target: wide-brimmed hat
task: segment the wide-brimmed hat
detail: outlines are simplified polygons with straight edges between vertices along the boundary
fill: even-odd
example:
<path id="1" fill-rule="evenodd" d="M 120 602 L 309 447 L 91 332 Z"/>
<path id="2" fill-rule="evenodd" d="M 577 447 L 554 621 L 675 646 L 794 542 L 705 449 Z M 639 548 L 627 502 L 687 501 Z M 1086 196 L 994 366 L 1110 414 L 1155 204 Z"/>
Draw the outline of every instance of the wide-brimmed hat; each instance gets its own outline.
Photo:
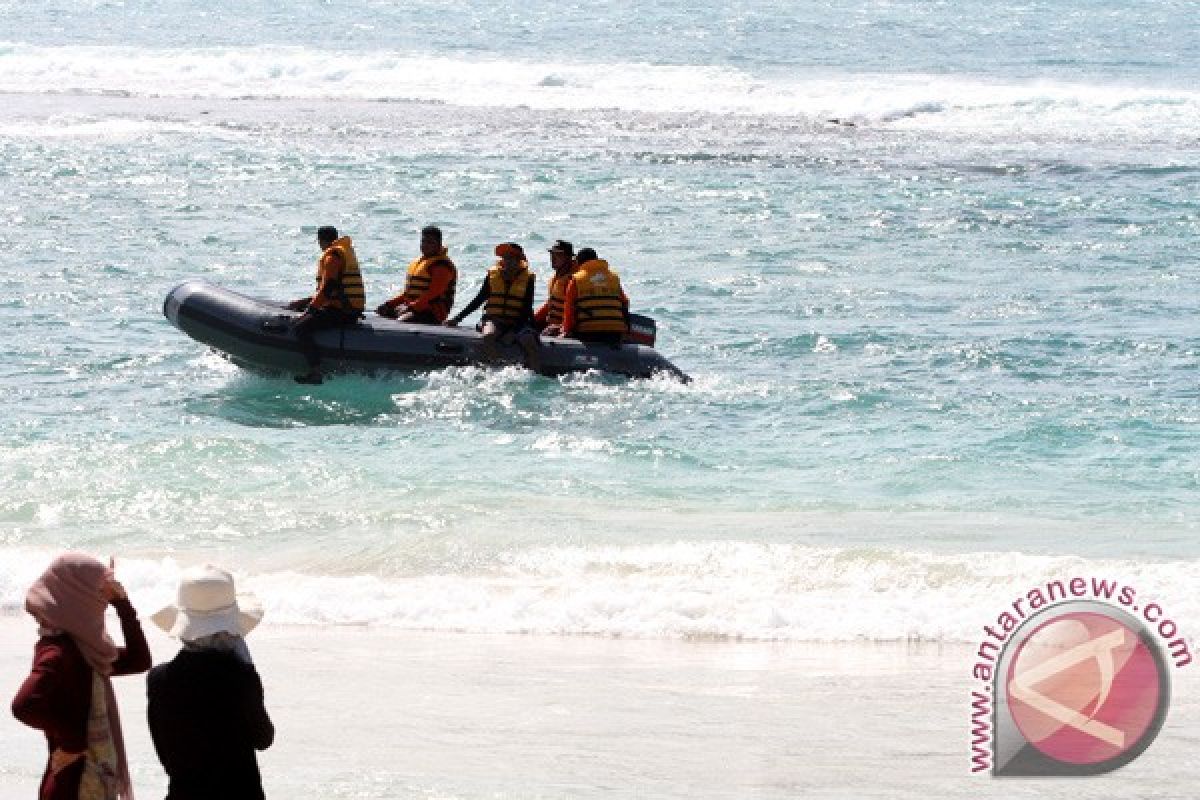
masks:
<path id="1" fill-rule="evenodd" d="M 574 248 L 572 243 L 568 241 L 559 239 L 555 241 L 554 245 L 548 249 L 548 252 L 553 253 L 559 252 L 564 253 L 570 256 L 574 256 Z"/>
<path id="2" fill-rule="evenodd" d="M 260 606 L 250 597 L 243 595 L 240 603 L 231 574 L 212 565 L 186 569 L 181 576 L 177 603 L 167 607 L 151 616 L 151 620 L 170 635 L 188 641 L 222 632 L 245 636 L 259 624 L 264 614 Z"/>

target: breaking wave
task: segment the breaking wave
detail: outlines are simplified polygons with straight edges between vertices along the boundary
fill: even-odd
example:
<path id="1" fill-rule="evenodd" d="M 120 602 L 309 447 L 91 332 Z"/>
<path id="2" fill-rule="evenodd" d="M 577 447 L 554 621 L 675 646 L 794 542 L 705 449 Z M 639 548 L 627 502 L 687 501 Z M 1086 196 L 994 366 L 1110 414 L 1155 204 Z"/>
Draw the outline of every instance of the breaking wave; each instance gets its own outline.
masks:
<path id="1" fill-rule="evenodd" d="M 676 542 L 651 545 L 589 547 L 560 546 L 514 551 L 460 569 L 403 576 L 372 574 L 322 574 L 288 569 L 239 575 L 239 585 L 259 597 L 272 623 L 301 625 L 374 625 L 412 630 L 801 641 L 906 640 L 969 642 L 1028 590 L 1054 580 L 1105 578 L 1137 589 L 1140 597 L 1157 600 L 1175 620 L 1198 619 L 1200 603 L 1192 578 L 1198 565 L 1194 560 L 1153 562 L 1090 560 L 1072 556 L 1035 556 L 1017 553 L 941 554 L 868 548 L 826 548 L 743 542 Z M 172 601 L 181 564 L 172 558 L 123 560 L 118 573 L 144 612 Z M 51 557 L 47 552 L 8 550 L 0 555 L 0 610 L 18 613 L 24 590 Z"/>
<path id="2" fill-rule="evenodd" d="M 156 49 L 8 44 L 0 47 L 0 93 L 76 93 L 119 96 L 230 99 L 267 99 L 413 101 L 481 107 L 526 107 L 536 109 L 616 109 L 624 111 L 795 117 L 813 124 L 1030 135 L 1160 138 L 1197 136 L 1200 132 L 1200 92 L 1191 89 L 1036 82 L 1001 82 L 968 76 L 861 74 L 758 75 L 725 66 L 673 66 L 638 63 L 575 63 L 437 58 L 385 51 L 351 53 L 295 47 Z"/>

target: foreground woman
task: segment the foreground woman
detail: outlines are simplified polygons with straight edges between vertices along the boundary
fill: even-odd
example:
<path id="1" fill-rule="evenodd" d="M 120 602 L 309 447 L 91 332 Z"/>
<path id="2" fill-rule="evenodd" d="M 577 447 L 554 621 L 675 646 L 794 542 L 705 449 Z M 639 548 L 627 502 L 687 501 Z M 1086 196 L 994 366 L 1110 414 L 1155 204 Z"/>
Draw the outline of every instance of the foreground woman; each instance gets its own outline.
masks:
<path id="1" fill-rule="evenodd" d="M 82 553 L 68 553 L 56 558 L 26 594 L 26 610 L 37 620 L 41 637 L 35 645 L 33 669 L 12 702 L 13 715 L 25 724 L 45 732 L 50 756 L 39 790 L 40 800 L 114 800 L 133 797 L 119 715 L 110 677 L 144 672 L 151 666 L 151 656 L 138 618 L 121 585 L 114 579 L 112 567 Z M 126 647 L 118 648 L 105 631 L 105 610 L 111 604 L 119 616 Z"/>
<path id="2" fill-rule="evenodd" d="M 264 706 L 263 689 L 243 637 L 259 623 L 262 611 L 240 608 L 231 574 L 207 565 L 184 572 L 176 604 L 153 615 L 152 620 L 171 635 L 180 638 L 183 648 L 172 661 L 154 668 L 147 678 L 149 727 L 157 754 L 169 777 L 168 800 L 260 800 L 264 797 L 255 752 L 271 746 L 275 732 Z"/>

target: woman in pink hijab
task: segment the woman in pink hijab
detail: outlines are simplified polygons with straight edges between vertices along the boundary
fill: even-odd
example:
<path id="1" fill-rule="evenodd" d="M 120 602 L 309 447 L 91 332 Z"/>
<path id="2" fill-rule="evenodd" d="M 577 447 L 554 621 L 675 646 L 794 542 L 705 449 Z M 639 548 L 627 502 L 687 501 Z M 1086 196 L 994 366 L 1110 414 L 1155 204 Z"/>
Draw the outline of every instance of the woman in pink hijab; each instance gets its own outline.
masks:
<path id="1" fill-rule="evenodd" d="M 115 580 L 112 568 L 82 553 L 68 553 L 56 558 L 26 594 L 26 610 L 37 620 L 41 637 L 35 645 L 33 668 L 12 702 L 13 715 L 25 724 L 43 731 L 48 741 L 49 758 L 39 792 L 39 800 L 125 800 L 133 797 L 117 706 L 110 677 L 145 672 L 151 665 L 151 656 L 137 615 L 122 586 Z M 110 603 L 119 616 L 126 647 L 117 647 L 105 631 L 105 612 Z"/>

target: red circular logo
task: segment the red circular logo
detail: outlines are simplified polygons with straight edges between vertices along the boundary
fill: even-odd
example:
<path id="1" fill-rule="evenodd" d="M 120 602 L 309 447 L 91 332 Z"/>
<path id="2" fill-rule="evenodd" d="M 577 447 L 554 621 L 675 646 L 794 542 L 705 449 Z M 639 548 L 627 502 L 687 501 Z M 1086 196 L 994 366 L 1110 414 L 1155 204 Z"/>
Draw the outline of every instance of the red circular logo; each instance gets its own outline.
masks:
<path id="1" fill-rule="evenodd" d="M 1060 614 L 1036 628 L 1021 644 L 1011 662 L 1005 687 L 1012 718 L 1026 740 L 1045 755 L 1059 762 L 1082 765 L 1099 764 L 1125 755 L 1156 735 L 1161 703 L 1166 700 L 1160 664 L 1137 631 L 1105 613 L 1076 611 Z"/>

